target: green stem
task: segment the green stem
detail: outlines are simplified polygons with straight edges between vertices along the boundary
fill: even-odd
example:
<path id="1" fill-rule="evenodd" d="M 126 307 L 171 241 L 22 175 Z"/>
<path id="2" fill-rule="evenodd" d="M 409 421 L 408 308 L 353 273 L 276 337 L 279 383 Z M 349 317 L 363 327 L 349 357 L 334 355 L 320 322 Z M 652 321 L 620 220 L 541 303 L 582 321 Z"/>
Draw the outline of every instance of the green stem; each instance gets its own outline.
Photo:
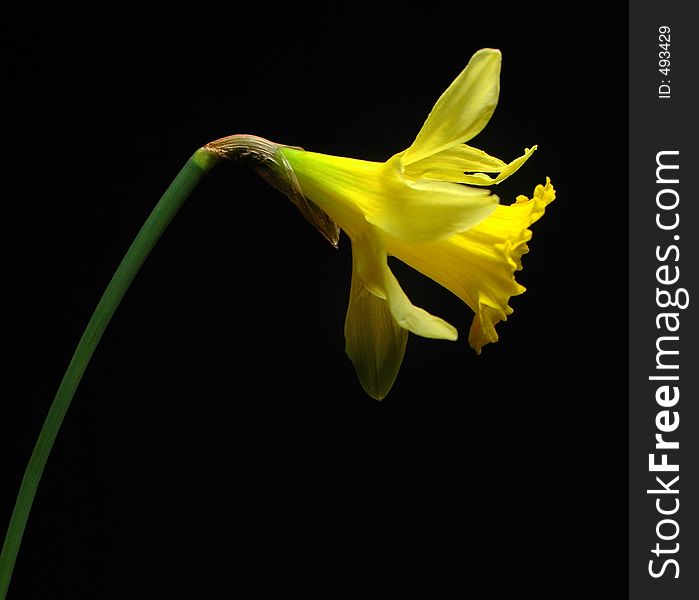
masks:
<path id="1" fill-rule="evenodd" d="M 95 310 L 80 340 L 51 405 L 24 474 L 0 555 L 0 600 L 5 600 L 19 548 L 34 498 L 48 457 L 77 387 L 104 332 L 127 290 L 160 237 L 192 191 L 208 171 L 220 160 L 220 156 L 209 150 L 202 148 L 191 157 L 168 188 L 140 230 L 116 271 Z"/>

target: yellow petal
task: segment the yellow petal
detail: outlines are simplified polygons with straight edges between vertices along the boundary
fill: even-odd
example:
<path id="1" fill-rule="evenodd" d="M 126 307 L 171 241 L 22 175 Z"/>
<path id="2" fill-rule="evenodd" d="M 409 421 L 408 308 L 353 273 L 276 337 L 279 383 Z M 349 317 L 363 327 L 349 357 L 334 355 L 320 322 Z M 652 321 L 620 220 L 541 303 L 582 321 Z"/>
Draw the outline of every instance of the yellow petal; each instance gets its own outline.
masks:
<path id="1" fill-rule="evenodd" d="M 440 318 L 433 315 L 421 308 L 414 306 L 407 297 L 390 269 L 386 265 L 387 276 L 386 285 L 387 299 L 390 311 L 399 326 L 417 335 L 427 338 L 455 341 L 458 336 L 458 332 L 452 325 Z"/>
<path id="2" fill-rule="evenodd" d="M 405 166 L 445 149 L 470 140 L 482 130 L 490 119 L 496 107 L 499 95 L 499 82 L 501 62 L 500 50 L 490 49 L 482 49 L 475 53 L 466 67 L 437 101 L 413 143 L 404 154 L 403 159 Z"/>
<path id="3" fill-rule="evenodd" d="M 461 174 L 465 171 L 478 172 L 500 172 L 507 164 L 501 160 L 492 156 L 481 150 L 466 144 L 459 144 L 414 162 L 404 167 L 405 173 L 409 178 L 416 179 L 421 177 L 427 172 L 444 169 L 451 173 L 457 173 Z"/>
<path id="4" fill-rule="evenodd" d="M 508 303 L 510 297 L 524 292 L 525 288 L 515 281 L 514 272 L 522 268 L 521 256 L 528 251 L 527 241 L 532 237 L 528 227 L 542 216 L 545 208 L 555 197 L 555 191 L 548 178 L 545 185 L 536 186 L 532 200 L 520 195 L 514 204 L 508 206 L 500 205 L 490 217 L 473 228 L 444 240 L 419 244 L 409 244 L 394 238 L 384 238 L 387 251 L 439 283 L 457 295 L 475 311 L 475 315 L 469 336 L 469 344 L 479 353 L 483 345 L 499 339 L 494 326 L 513 312 Z"/>
<path id="5" fill-rule="evenodd" d="M 387 264 L 387 255 L 382 243 L 382 236 L 376 231 L 352 240 L 353 258 L 357 275 L 361 278 L 366 287 L 376 295 L 386 299 L 390 313 L 398 326 L 423 337 L 436 339 L 457 340 L 458 332 L 454 327 L 445 321 L 412 304 L 404 292 Z"/>
<path id="6" fill-rule="evenodd" d="M 281 150 L 294 172 L 303 194 L 322 209 L 352 237 L 359 237 L 369 222 L 395 237 L 409 241 L 437 240 L 468 228 L 483 220 L 493 212 L 499 199 L 488 190 L 464 186 L 459 184 L 423 179 L 415 181 L 405 178 L 400 161 L 396 156 L 384 164 L 297 150 L 283 147 Z"/>
<path id="7" fill-rule="evenodd" d="M 479 186 L 487 186 L 499 183 L 514 173 L 524 164 L 538 147 L 526 148 L 524 154 L 508 164 L 474 148 L 464 145 L 459 145 L 412 164 L 405 169 L 406 175 L 412 178 L 422 177 L 430 179 L 448 181 Z M 499 173 L 494 179 L 485 173 Z M 482 152 L 482 156 L 476 153 Z"/>
<path id="8" fill-rule="evenodd" d="M 412 180 L 404 177 L 400 170 L 398 161 L 391 160 L 386 165 L 386 172 L 383 178 L 383 198 L 365 207 L 365 212 L 367 220 L 385 232 L 400 239 L 411 242 L 432 241 L 448 237 L 459 231 L 467 229 L 487 218 L 495 209 L 499 199 L 488 190 L 470 187 L 448 182 L 424 179 Z"/>
<path id="9" fill-rule="evenodd" d="M 368 290 L 353 268 L 350 298 L 345 324 L 346 351 L 353 364 L 361 385 L 368 394 L 378 400 L 383 399 L 391 389 L 399 371 L 403 358 L 409 332 L 397 325 L 390 312 L 387 301 L 376 296 Z"/>

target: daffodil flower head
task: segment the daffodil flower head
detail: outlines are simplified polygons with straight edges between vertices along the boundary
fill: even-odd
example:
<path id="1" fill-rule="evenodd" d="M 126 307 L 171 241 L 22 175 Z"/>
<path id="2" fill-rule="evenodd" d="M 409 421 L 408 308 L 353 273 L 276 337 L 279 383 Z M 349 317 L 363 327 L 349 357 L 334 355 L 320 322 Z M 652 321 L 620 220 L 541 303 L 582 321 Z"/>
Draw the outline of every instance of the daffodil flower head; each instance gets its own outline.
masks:
<path id="1" fill-rule="evenodd" d="M 390 254 L 444 286 L 465 302 L 475 313 L 468 340 L 478 354 L 484 345 L 499 339 L 494 326 L 513 312 L 508 299 L 526 289 L 515 281 L 514 272 L 522 268 L 521 258 L 532 235 L 528 227 L 542 216 L 545 206 L 556 197 L 548 177 L 545 184 L 537 186 L 531 198 L 519 195 L 514 204 L 504 206 L 486 186 L 497 184 L 518 170 L 537 148 L 526 149 L 521 156 L 508 164 L 466 143 L 484 128 L 494 112 L 499 96 L 501 53 L 493 48 L 477 51 L 462 72 L 439 98 L 411 146 L 382 163 L 332 156 L 270 143 L 256 154 L 258 170 L 267 180 L 290 197 L 306 217 L 336 246 L 340 227 L 351 240 L 353 260 L 351 290 L 345 325 L 346 349 L 365 391 L 380 400 L 390 391 L 402 362 L 409 332 L 428 338 L 457 340 L 455 327 L 411 303 L 386 262 Z"/>

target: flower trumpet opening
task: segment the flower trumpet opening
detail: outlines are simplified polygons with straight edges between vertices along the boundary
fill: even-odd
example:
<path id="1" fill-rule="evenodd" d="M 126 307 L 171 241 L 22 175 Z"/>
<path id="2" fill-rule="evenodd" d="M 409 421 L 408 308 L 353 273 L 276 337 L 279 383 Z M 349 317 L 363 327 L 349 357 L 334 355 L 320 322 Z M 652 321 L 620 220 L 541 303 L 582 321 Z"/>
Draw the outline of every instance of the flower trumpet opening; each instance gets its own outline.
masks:
<path id="1" fill-rule="evenodd" d="M 491 216 L 472 228 L 443 240 L 418 244 L 408 244 L 391 236 L 386 238 L 387 252 L 434 280 L 455 294 L 475 312 L 468 339 L 469 343 L 479 355 L 484 345 L 499 340 L 494 326 L 514 311 L 509 305 L 510 297 L 524 293 L 525 288 L 515 280 L 515 272 L 522 269 L 522 257 L 529 249 L 527 244 L 532 236 L 529 226 L 541 218 L 547 205 L 555 199 L 555 190 L 548 177 L 545 184 L 536 186 L 531 199 L 521 194 L 512 205 L 499 205 Z"/>

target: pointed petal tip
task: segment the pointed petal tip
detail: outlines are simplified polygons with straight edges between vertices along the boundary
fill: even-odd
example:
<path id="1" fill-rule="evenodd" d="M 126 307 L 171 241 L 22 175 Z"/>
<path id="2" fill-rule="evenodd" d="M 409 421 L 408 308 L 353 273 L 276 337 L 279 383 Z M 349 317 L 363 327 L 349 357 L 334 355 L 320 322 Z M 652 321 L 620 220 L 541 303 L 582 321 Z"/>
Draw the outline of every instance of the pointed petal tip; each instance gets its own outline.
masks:
<path id="1" fill-rule="evenodd" d="M 470 59 L 468 64 L 475 63 L 473 64 L 483 61 L 492 61 L 498 72 L 500 71 L 502 63 L 502 54 L 499 49 L 491 48 L 482 48 L 474 53 Z"/>
<path id="2" fill-rule="evenodd" d="M 364 388 L 368 395 L 373 399 L 379 402 L 381 402 L 386 396 L 390 390 L 387 390 L 383 392 L 374 392 Z"/>
<path id="3" fill-rule="evenodd" d="M 358 371 L 355 364 L 355 371 L 358 377 L 358 380 L 365 393 L 373 399 L 380 402 L 389 394 L 395 382 L 395 377 L 387 379 L 372 377 L 366 377 L 365 374 Z"/>
<path id="4" fill-rule="evenodd" d="M 475 52 L 473 56 L 478 56 L 484 54 L 488 54 L 502 58 L 502 54 L 500 50 L 495 48 L 486 47 L 486 48 L 479 49 L 479 50 Z"/>

